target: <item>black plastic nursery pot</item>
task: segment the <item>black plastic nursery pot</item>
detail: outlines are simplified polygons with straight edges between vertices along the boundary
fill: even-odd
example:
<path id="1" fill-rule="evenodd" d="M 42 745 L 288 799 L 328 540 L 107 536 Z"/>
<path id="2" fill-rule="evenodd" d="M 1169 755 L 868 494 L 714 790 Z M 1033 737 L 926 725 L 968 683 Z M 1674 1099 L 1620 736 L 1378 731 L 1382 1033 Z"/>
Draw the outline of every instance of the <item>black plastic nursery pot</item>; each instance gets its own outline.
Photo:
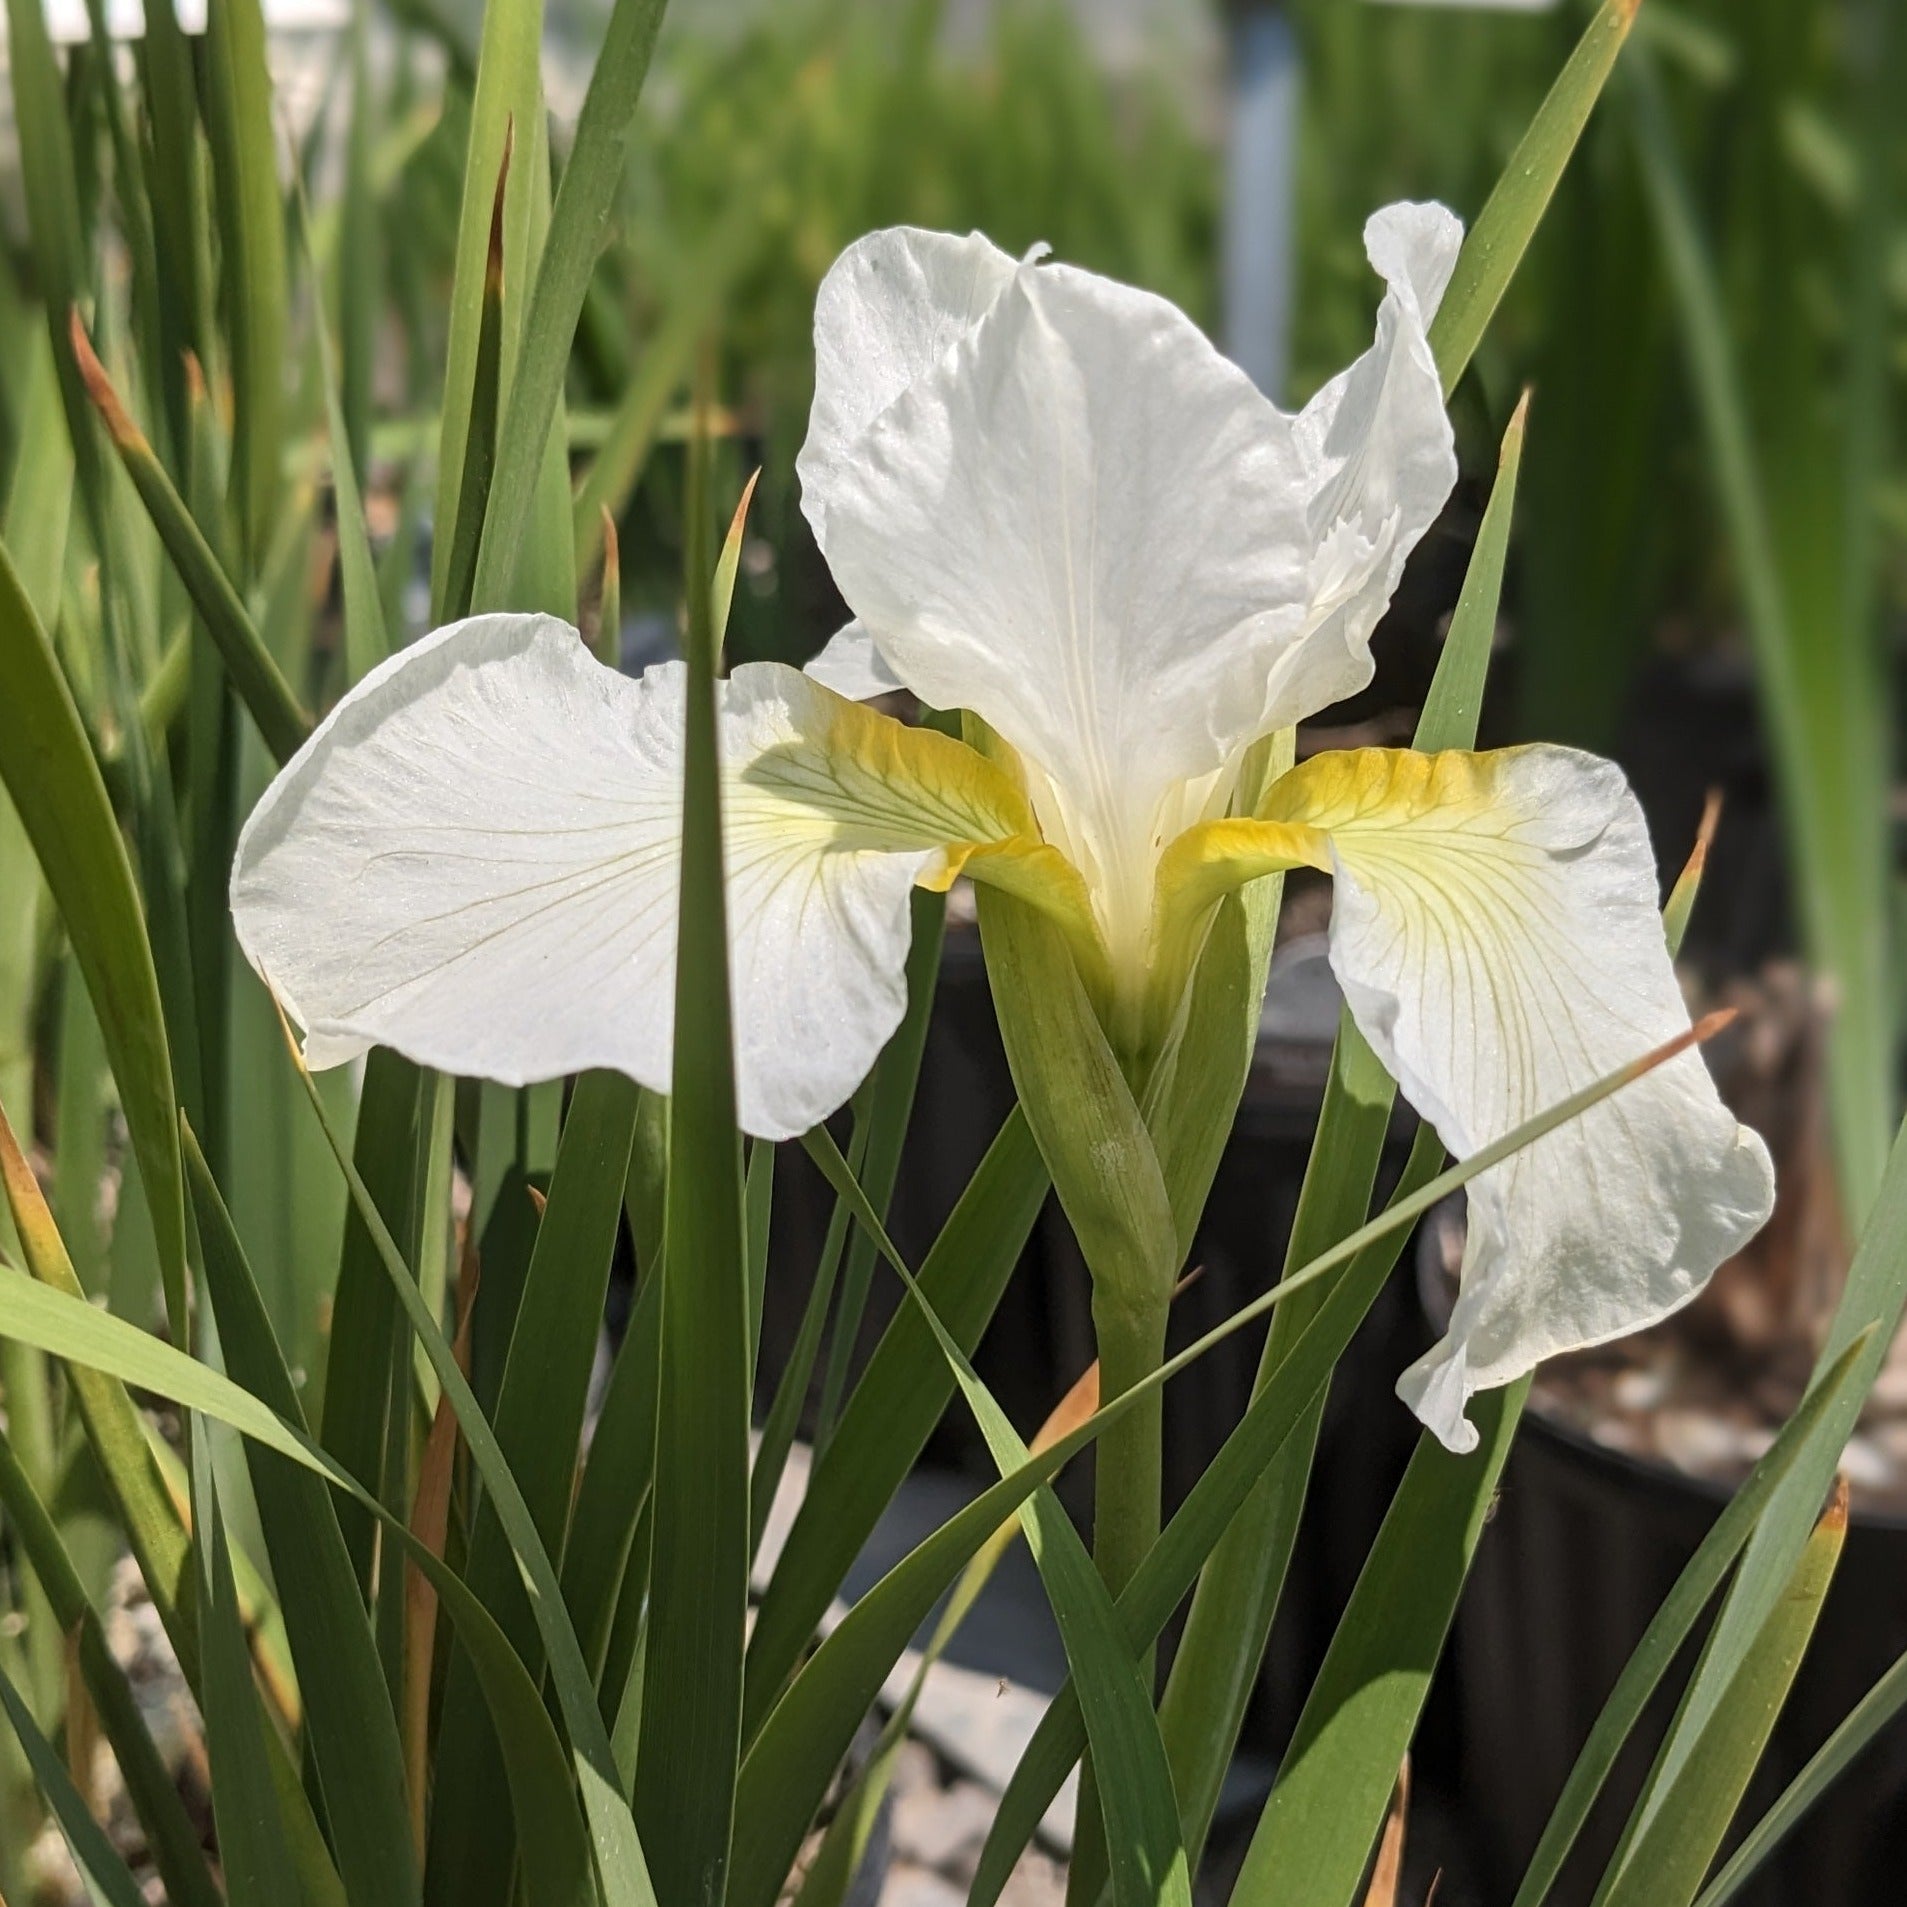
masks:
<path id="1" fill-rule="evenodd" d="M 1458 1754 L 1454 1789 L 1488 1907 L 1509 1902 L 1585 1737 L 1631 1651 L 1727 1499 L 1723 1488 L 1606 1448 L 1532 1410 L 1526 1413 L 1459 1612 L 1448 1667 Z M 1814 1639 L 1734 1828 L 1737 1835 L 1757 1820 L 1884 1671 L 1907 1649 L 1907 1519 L 1857 1513 Z M 1875 1741 L 1737 1897 L 1744 1907 L 1883 1907 L 1907 1897 L 1907 1728 L 1896 1725 Z M 1657 1693 L 1553 1895 L 1554 1907 L 1586 1907 L 1695 1663 L 1696 1638 Z"/>

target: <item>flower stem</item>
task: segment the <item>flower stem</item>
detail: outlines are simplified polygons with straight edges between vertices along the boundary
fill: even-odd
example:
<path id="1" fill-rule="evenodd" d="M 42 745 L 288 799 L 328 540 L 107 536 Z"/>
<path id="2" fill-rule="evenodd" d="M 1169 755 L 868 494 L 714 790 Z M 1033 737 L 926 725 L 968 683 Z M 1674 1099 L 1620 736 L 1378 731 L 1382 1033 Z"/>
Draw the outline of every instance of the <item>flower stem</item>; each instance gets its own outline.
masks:
<path id="1" fill-rule="evenodd" d="M 1157 1391 L 1107 1428 L 1097 1442 L 1095 1460 L 1094 1555 L 1099 1570 L 1115 1599 L 1125 1587 L 1159 1534 L 1161 1521 L 1162 1421 Z M 1108 1402 L 1153 1373 L 1163 1360 L 1171 1287 L 1116 1289 L 1103 1277 L 1094 1285 L 1093 1316 L 1100 1368 L 1101 1402 Z M 1108 1875 L 1104 1831 L 1090 1754 L 1083 1764 L 1067 1897 L 1068 1907 L 1093 1907 Z M 1141 1659 L 1141 1673 L 1150 1688 L 1154 1674 L 1154 1652 L 1148 1648 Z"/>

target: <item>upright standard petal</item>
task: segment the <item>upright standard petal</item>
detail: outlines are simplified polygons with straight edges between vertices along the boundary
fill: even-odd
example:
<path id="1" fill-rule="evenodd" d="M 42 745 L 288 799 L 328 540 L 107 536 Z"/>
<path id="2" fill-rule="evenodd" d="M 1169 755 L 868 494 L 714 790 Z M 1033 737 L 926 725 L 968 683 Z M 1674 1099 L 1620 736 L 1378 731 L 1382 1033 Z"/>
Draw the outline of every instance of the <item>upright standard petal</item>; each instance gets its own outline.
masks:
<path id="1" fill-rule="evenodd" d="M 804 673 L 850 701 L 866 701 L 903 689 L 904 685 L 879 654 L 865 628 L 859 621 L 849 622 L 804 666 Z"/>
<path id="2" fill-rule="evenodd" d="M 1329 955 L 1361 1031 L 1452 1153 L 1462 1158 L 1689 1027 L 1663 936 L 1653 860 L 1640 808 L 1612 763 L 1542 745 L 1480 755 L 1368 750 L 1314 757 L 1272 789 L 1265 818 L 1321 836 L 1336 880 Z M 1474 1447 L 1467 1398 L 1521 1376 L 1543 1358 L 1639 1330 L 1684 1305 L 1769 1216 L 1773 1173 L 1763 1142 L 1725 1110 L 1699 1053 L 1688 1051 L 1470 1182 L 1468 1236 L 1457 1303 L 1445 1338 L 1403 1376 L 1399 1393 L 1451 1449 Z"/>
<path id="3" fill-rule="evenodd" d="M 902 227 L 872 233 L 849 246 L 828 270 L 818 291 L 814 326 L 815 390 L 808 435 L 795 465 L 806 494 L 816 500 L 808 510 L 819 529 L 830 477 L 879 414 L 931 368 L 983 317 L 1014 277 L 1015 261 L 978 233 L 962 237 Z"/>
<path id="4" fill-rule="evenodd" d="M 858 437 L 831 380 L 803 461 L 804 504 L 839 584 L 888 668 L 927 702 L 973 709 L 1022 754 L 1046 832 L 1086 873 L 1115 953 L 1144 937 L 1157 851 L 1184 828 L 1223 810 L 1242 747 L 1360 687 L 1371 672 L 1366 640 L 1411 546 L 1454 477 L 1449 431 L 1422 327 L 1441 290 L 1439 264 L 1457 222 L 1437 208 L 1399 207 L 1373 221 L 1372 257 L 1391 276 L 1373 349 L 1296 420 L 1278 411 L 1179 312 L 1161 299 L 1064 266 L 1020 265 L 975 322 L 934 333 L 941 355 L 899 391 L 877 374 Z"/>
<path id="5" fill-rule="evenodd" d="M 572 628 L 548 618 L 503 614 L 444 628 L 373 671 L 340 703 L 269 789 L 240 837 L 231 892 L 240 945 L 305 1030 L 308 1063 L 328 1067 L 384 1043 L 431 1067 L 519 1084 L 602 1065 L 664 1090 L 670 1080 L 680 835 L 684 671 L 668 664 L 632 681 L 597 665 Z M 721 731 L 738 1100 L 742 1125 L 760 1137 L 792 1137 L 844 1102 L 904 1012 L 909 888 L 942 880 L 961 855 L 1016 834 L 1025 805 L 1003 776 L 946 736 L 905 729 L 776 664 L 744 666 L 722 686 Z"/>
<path id="6" fill-rule="evenodd" d="M 1371 349 L 1318 392 L 1298 417 L 1296 429 L 1304 464 L 1309 536 L 1306 636 L 1289 692 L 1300 719 L 1361 689 L 1373 673 L 1368 641 L 1401 579 L 1406 558 L 1443 507 L 1457 475 L 1454 442 L 1427 333 L 1462 247 L 1462 223 L 1441 204 L 1398 203 L 1372 214 L 1364 233 L 1367 257 L 1386 285 Z"/>

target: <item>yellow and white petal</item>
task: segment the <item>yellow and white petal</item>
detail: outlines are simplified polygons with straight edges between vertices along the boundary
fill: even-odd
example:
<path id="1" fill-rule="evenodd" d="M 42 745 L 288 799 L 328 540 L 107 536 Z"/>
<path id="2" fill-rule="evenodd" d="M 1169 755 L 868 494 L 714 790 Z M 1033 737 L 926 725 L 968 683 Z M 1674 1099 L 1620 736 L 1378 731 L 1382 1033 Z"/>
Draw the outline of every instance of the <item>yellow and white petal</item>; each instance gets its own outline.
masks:
<path id="1" fill-rule="evenodd" d="M 247 955 L 305 1030 L 308 1063 L 328 1067 L 384 1043 L 431 1067 L 521 1084 L 590 1067 L 614 1067 L 659 1090 L 670 1085 L 680 838 L 684 670 L 667 664 L 633 680 L 597 665 L 572 628 L 547 617 L 486 615 L 439 631 L 371 672 L 333 711 L 269 789 L 240 837 L 231 889 L 235 926 Z M 943 879 L 951 859 L 1016 832 L 1025 803 L 999 772 L 946 736 L 905 729 L 777 664 L 754 664 L 722 685 L 721 728 L 738 1103 L 743 1126 L 763 1138 L 796 1135 L 841 1104 L 864 1076 L 903 1013 L 910 887 Z"/>
<path id="2" fill-rule="evenodd" d="M 844 625 L 804 667 L 804 673 L 850 701 L 867 701 L 901 689 L 905 686 L 881 657 L 864 626 L 857 620 Z"/>
<path id="3" fill-rule="evenodd" d="M 1262 811 L 1269 822 L 1302 825 L 1327 839 L 1336 884 L 1329 955 L 1361 1031 L 1454 1156 L 1463 1157 L 1689 1027 L 1664 941 L 1653 857 L 1640 808 L 1614 765 L 1572 750 L 1541 746 L 1478 754 L 1367 750 L 1317 756 L 1276 783 Z M 1445 1338 L 1403 1376 L 1399 1393 L 1451 1449 L 1474 1446 L 1466 1400 L 1524 1374 L 1543 1358 L 1636 1331 L 1681 1307 L 1769 1216 L 1774 1178 L 1765 1145 L 1724 1108 L 1699 1052 L 1688 1051 L 1469 1183 L 1468 1236 L 1457 1303 Z"/>
<path id="4" fill-rule="evenodd" d="M 1065 265 L 985 263 L 983 290 L 936 308 L 960 311 L 930 332 L 938 356 L 899 390 L 875 352 L 859 435 L 836 389 L 855 373 L 845 359 L 831 378 L 803 462 L 804 505 L 837 581 L 889 670 L 930 705 L 972 709 L 1021 754 L 1046 835 L 1087 874 L 1117 960 L 1144 943 L 1157 852 L 1186 826 L 1223 811 L 1243 748 L 1361 687 L 1370 675 L 1367 639 L 1411 547 L 1455 477 L 1450 432 L 1425 334 L 1461 227 L 1441 208 L 1395 207 L 1371 221 L 1371 256 L 1389 281 L 1373 349 L 1296 418 L 1280 412 L 1168 302 Z M 884 278 L 858 265 L 857 311 L 902 282 L 905 313 L 923 308 L 913 269 Z"/>

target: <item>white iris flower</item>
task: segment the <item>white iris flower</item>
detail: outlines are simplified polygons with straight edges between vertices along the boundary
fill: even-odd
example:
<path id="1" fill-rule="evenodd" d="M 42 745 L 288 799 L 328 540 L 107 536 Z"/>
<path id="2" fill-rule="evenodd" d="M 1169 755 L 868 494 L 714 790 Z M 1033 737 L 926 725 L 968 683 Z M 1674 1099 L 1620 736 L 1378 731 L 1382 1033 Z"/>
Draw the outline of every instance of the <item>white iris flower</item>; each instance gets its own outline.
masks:
<path id="1" fill-rule="evenodd" d="M 1689 1025 L 1663 941 L 1654 864 L 1640 809 L 1612 764 L 1555 746 L 1430 756 L 1377 748 L 1316 756 L 1257 792 L 1240 784 L 1252 745 L 1361 689 L 1373 674 L 1367 638 L 1456 476 L 1452 439 L 1426 334 L 1462 237 L 1443 208 L 1403 204 L 1371 219 L 1365 245 L 1386 286 L 1372 347 L 1295 417 L 1279 412 L 1169 303 L 1061 264 L 1013 260 L 982 238 L 887 230 L 850 247 L 820 288 L 812 424 L 798 464 L 807 516 L 855 619 L 807 669 L 744 664 L 719 686 L 739 1117 L 759 1137 L 799 1135 L 846 1100 L 902 1018 L 910 888 L 945 888 L 960 871 L 1037 903 L 1062 924 L 1114 1045 L 1134 1069 L 1165 1048 L 1213 908 L 1230 887 L 1299 864 L 1335 878 L 1330 958 L 1361 1030 L 1453 1154 L 1463 1156 Z M 387 1044 L 428 1066 L 519 1084 L 601 1066 L 668 1087 L 680 837 L 684 669 L 667 663 L 631 680 L 599 666 L 571 628 L 547 618 L 504 613 L 443 628 L 370 673 L 330 715 L 268 791 L 240 838 L 232 894 L 240 943 L 303 1028 L 314 1068 Z M 1773 1179 L 1765 1147 L 1729 1115 L 1692 1051 L 1473 1182 L 1460 1296 L 1448 1335 L 1399 1385 L 1410 1405 L 1454 1449 L 1474 1443 L 1465 1400 L 1557 1353 L 1639 1328 L 1684 1303 L 1768 1215 Z M 985 753 L 862 706 L 891 686 L 978 717 L 1005 746 Z"/>

